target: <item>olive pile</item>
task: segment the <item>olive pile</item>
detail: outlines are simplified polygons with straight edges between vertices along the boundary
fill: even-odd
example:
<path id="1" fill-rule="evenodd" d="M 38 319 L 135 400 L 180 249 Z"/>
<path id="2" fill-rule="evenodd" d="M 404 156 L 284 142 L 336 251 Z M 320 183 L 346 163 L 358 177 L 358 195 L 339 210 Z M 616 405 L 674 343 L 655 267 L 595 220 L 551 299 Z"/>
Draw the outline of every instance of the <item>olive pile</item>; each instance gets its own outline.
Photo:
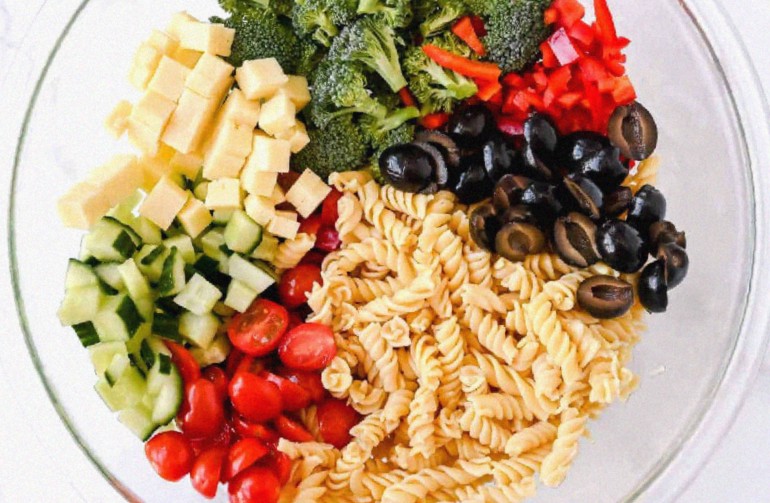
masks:
<path id="1" fill-rule="evenodd" d="M 641 104 L 635 103 L 617 108 L 610 121 L 608 137 L 587 130 L 560 136 L 546 116 L 534 114 L 524 123 L 523 138 L 512 139 L 498 132 L 491 112 L 482 105 L 465 106 L 452 115 L 445 131 L 423 131 L 417 134 L 414 142 L 390 147 L 380 157 L 380 168 L 391 184 L 403 191 L 430 193 L 443 189 L 453 190 L 464 205 L 490 200 L 471 211 L 470 219 L 472 236 L 479 246 L 513 261 L 521 261 L 528 255 L 541 252 L 550 246 L 565 262 L 578 267 L 587 267 L 602 261 L 621 273 L 641 272 L 636 291 L 643 306 L 650 312 L 665 312 L 668 301 L 666 293 L 684 280 L 688 267 L 685 235 L 665 219 L 666 201 L 662 193 L 651 185 L 645 185 L 635 194 L 621 184 L 628 174 L 626 159 L 644 160 L 651 155 L 657 143 L 657 128 L 651 115 Z M 609 276 L 596 276 L 582 283 L 578 292 L 578 303 L 596 318 L 619 317 L 630 308 L 634 299 L 634 287 L 625 281 Z M 647 264 L 650 254 L 655 260 Z"/>

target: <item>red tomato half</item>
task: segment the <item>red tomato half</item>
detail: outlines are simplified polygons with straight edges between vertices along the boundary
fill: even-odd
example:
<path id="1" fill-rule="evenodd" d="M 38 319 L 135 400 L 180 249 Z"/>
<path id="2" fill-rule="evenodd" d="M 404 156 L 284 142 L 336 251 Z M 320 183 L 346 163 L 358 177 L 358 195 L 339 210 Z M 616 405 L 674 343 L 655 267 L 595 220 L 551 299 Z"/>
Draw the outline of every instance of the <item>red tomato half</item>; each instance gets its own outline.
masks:
<path id="1" fill-rule="evenodd" d="M 209 366 L 202 371 L 202 377 L 203 377 L 213 383 L 220 397 L 221 401 L 223 401 L 227 398 L 228 380 L 224 370 L 216 366 Z"/>
<path id="2" fill-rule="evenodd" d="M 307 296 L 312 290 L 314 283 L 322 284 L 321 269 L 315 265 L 301 264 L 287 271 L 282 276 L 278 288 L 279 295 L 282 303 L 287 309 L 295 309 L 307 302 Z"/>
<path id="3" fill-rule="evenodd" d="M 332 252 L 338 249 L 342 242 L 338 232 L 334 227 L 326 226 L 321 227 L 317 236 L 315 245 L 317 249 L 327 252 Z"/>
<path id="4" fill-rule="evenodd" d="M 302 259 L 300 264 L 305 264 L 314 265 L 320 268 L 326 256 L 326 253 L 316 250 L 310 250 Z"/>
<path id="5" fill-rule="evenodd" d="M 238 372 L 231 381 L 229 387 L 229 396 L 234 407 L 245 419 L 256 422 L 264 422 L 275 418 L 282 412 L 282 399 L 278 387 L 263 378 L 248 372 Z"/>
<path id="6" fill-rule="evenodd" d="M 305 233 L 311 235 L 317 235 L 322 223 L 321 214 L 315 213 L 301 221 L 298 233 Z"/>
<path id="7" fill-rule="evenodd" d="M 269 468 L 260 466 L 253 466 L 242 472 L 229 483 L 228 488 L 231 503 L 274 503 L 278 501 L 280 490 L 280 484 L 278 479 L 274 472 Z"/>
<path id="8" fill-rule="evenodd" d="M 164 340 L 165 344 L 171 353 L 173 362 L 178 369 L 185 385 L 188 386 L 198 379 L 201 375 L 200 367 L 190 352 L 182 345 L 169 340 Z"/>
<path id="9" fill-rule="evenodd" d="M 338 200 L 342 197 L 342 193 L 333 189 L 325 199 L 322 206 L 322 224 L 329 227 L 334 227 L 336 222 L 339 218 L 338 213 Z"/>
<path id="10" fill-rule="evenodd" d="M 248 421 L 235 412 L 230 422 L 233 428 L 237 434 L 244 438 L 249 437 L 255 438 L 267 444 L 277 443 L 279 437 L 277 433 L 269 427 L 262 424 Z"/>
<path id="11" fill-rule="evenodd" d="M 283 485 L 288 482 L 292 465 L 292 461 L 285 453 L 275 450 L 272 453 L 273 461 L 272 465 L 278 477 L 280 484 Z"/>
<path id="12" fill-rule="evenodd" d="M 317 410 L 317 414 L 320 433 L 324 441 L 331 444 L 340 449 L 349 443 L 351 438 L 350 433 L 350 429 L 360 421 L 360 417 L 358 413 L 344 401 L 333 398 L 329 398 L 319 405 Z"/>
<path id="13" fill-rule="evenodd" d="M 223 400 L 215 385 L 206 379 L 201 378 L 189 385 L 186 394 L 186 404 L 181 423 L 185 435 L 190 438 L 204 438 L 211 437 L 220 432 L 224 424 L 224 417 Z"/>
<path id="14" fill-rule="evenodd" d="M 193 487 L 203 496 L 210 499 L 216 495 L 218 485 L 220 480 L 223 463 L 228 451 L 227 447 L 213 447 L 199 454 L 192 467 L 190 474 L 190 479 Z"/>
<path id="15" fill-rule="evenodd" d="M 269 449 L 265 445 L 255 438 L 244 438 L 233 444 L 228 451 L 221 475 L 222 481 L 228 481 L 244 470 L 269 453 Z"/>
<path id="16" fill-rule="evenodd" d="M 314 440 L 313 436 L 299 423 L 285 416 L 279 416 L 274 422 L 279 433 L 282 437 L 294 442 L 310 442 Z"/>
<path id="17" fill-rule="evenodd" d="M 320 373 L 316 372 L 298 370 L 282 367 L 276 370 L 276 373 L 283 377 L 300 386 L 307 391 L 310 395 L 311 400 L 315 403 L 320 403 L 326 396 L 326 391 L 323 386 L 321 379 Z"/>
<path id="18" fill-rule="evenodd" d="M 263 356 L 274 350 L 278 345 L 288 325 L 288 312 L 284 307 L 264 299 L 256 299 L 247 310 L 234 316 L 228 326 L 228 335 L 234 346 L 246 354 L 254 356 Z"/>
<path id="19" fill-rule="evenodd" d="M 231 443 L 231 439 L 233 435 L 233 429 L 226 423 L 217 434 L 213 436 L 194 439 L 187 437 L 196 456 L 209 449 L 217 447 L 223 447 L 227 448 Z M 176 424 L 183 429 L 179 422 Z"/>
<path id="20" fill-rule="evenodd" d="M 261 376 L 278 387 L 282 398 L 283 409 L 287 411 L 296 411 L 304 408 L 309 405 L 311 400 L 310 393 L 300 386 L 289 380 L 269 372 L 264 372 Z"/>
<path id="21" fill-rule="evenodd" d="M 293 329 L 284 336 L 278 351 L 281 360 L 288 368 L 303 370 L 320 370 L 327 366 L 336 354 L 336 345 L 332 330 L 327 326 L 316 323 L 306 323 Z"/>
<path id="22" fill-rule="evenodd" d="M 145 445 L 145 454 L 154 470 L 164 479 L 170 481 L 177 481 L 189 473 L 194 461 L 194 454 L 189 442 L 179 431 L 167 431 L 158 434 L 151 438 Z"/>

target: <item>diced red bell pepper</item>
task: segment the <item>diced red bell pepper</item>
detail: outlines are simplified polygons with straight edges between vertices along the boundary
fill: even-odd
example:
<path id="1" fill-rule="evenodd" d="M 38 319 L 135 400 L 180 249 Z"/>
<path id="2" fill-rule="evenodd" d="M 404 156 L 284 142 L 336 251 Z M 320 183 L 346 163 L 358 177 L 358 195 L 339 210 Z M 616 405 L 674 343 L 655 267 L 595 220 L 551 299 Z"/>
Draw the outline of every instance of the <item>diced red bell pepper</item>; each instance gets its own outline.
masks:
<path id="1" fill-rule="evenodd" d="M 612 92 L 612 96 L 616 104 L 623 105 L 630 103 L 636 99 L 636 92 L 628 76 L 624 76 L 616 80 L 616 85 Z"/>
<path id="2" fill-rule="evenodd" d="M 498 130 L 499 130 L 504 134 L 511 136 L 519 136 L 523 135 L 524 128 L 523 127 L 523 121 L 519 121 L 511 117 L 507 116 L 502 116 L 498 118 L 497 123 Z"/>
<path id="3" fill-rule="evenodd" d="M 557 98 L 558 103 L 563 107 L 567 109 L 570 109 L 580 102 L 582 95 L 577 92 L 571 92 L 563 94 Z"/>
<path id="4" fill-rule="evenodd" d="M 478 91 L 476 95 L 483 101 L 488 101 L 497 93 L 502 90 L 502 86 L 499 81 L 482 81 L 477 81 Z"/>
<path id="5" fill-rule="evenodd" d="M 547 87 L 554 95 L 558 96 L 568 91 L 568 86 L 572 77 L 572 71 L 570 66 L 564 66 L 549 74 Z"/>
<path id="6" fill-rule="evenodd" d="M 475 15 L 471 15 L 470 18 L 475 32 L 479 37 L 483 37 L 487 35 L 487 31 L 482 18 Z"/>
<path id="7" fill-rule="evenodd" d="M 478 36 L 473 26 L 470 16 L 464 16 L 453 25 L 451 29 L 452 33 L 453 33 L 464 42 L 477 54 L 481 56 L 485 56 L 486 52 L 482 42 Z"/>
<path id="8" fill-rule="evenodd" d="M 558 59 L 554 53 L 553 50 L 547 41 L 540 44 L 540 49 L 543 56 L 543 66 L 547 68 L 557 68 L 559 65 Z"/>
<path id="9" fill-rule="evenodd" d="M 526 86 L 526 80 L 521 76 L 515 73 L 509 73 L 503 77 L 502 81 L 505 87 L 512 88 L 521 89 Z"/>
<path id="10" fill-rule="evenodd" d="M 561 27 L 569 28 L 579 21 L 582 20 L 585 14 L 585 9 L 581 3 L 576 0 L 555 0 L 550 7 L 558 12 L 558 22 Z"/>
<path id="11" fill-rule="evenodd" d="M 436 113 L 428 114 L 424 116 L 420 119 L 420 124 L 427 129 L 437 129 L 443 127 L 447 123 L 449 119 L 449 115 L 441 112 Z"/>
<path id="12" fill-rule="evenodd" d="M 595 39 L 595 33 L 588 24 L 581 20 L 575 23 L 569 28 L 567 32 L 570 38 L 582 44 L 583 48 L 587 50 L 593 43 Z"/>
<path id="13" fill-rule="evenodd" d="M 558 22 L 560 16 L 558 10 L 550 6 L 544 13 L 544 22 L 547 26 L 554 24 Z"/>
<path id="14" fill-rule="evenodd" d="M 407 107 L 412 106 L 417 106 L 417 102 L 413 95 L 407 87 L 403 87 L 398 93 L 403 105 Z"/>
<path id="15" fill-rule="evenodd" d="M 577 60 L 580 56 L 572 41 L 564 28 L 558 28 L 548 39 L 548 44 L 552 50 L 560 65 L 565 66 L 570 64 Z"/>

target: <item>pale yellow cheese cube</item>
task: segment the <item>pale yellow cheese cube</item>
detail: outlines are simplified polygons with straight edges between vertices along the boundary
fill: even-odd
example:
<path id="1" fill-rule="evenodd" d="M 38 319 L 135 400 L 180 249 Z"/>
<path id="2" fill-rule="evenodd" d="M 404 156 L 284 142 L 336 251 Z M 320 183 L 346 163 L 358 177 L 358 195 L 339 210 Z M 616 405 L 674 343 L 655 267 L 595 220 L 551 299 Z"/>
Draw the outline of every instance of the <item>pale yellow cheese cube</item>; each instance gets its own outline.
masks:
<path id="1" fill-rule="evenodd" d="M 208 53 L 204 53 L 200 58 L 186 80 L 185 87 L 204 97 L 222 99 L 228 89 L 232 86 L 233 81 L 232 74 L 235 68 L 218 57 Z"/>
<path id="2" fill-rule="evenodd" d="M 277 205 L 285 201 L 286 201 L 286 196 L 284 191 L 280 185 L 276 185 L 272 194 L 271 198 L 274 204 Z"/>
<path id="3" fill-rule="evenodd" d="M 253 136 L 253 129 L 248 126 L 244 126 L 223 118 L 222 122 L 218 122 L 207 143 L 207 150 L 212 150 L 219 147 L 224 148 L 227 153 L 241 157 L 245 160 L 252 150 Z"/>
<path id="4" fill-rule="evenodd" d="M 158 132 L 158 138 L 169 120 L 177 105 L 175 102 L 153 91 L 148 91 L 134 106 L 130 118 L 138 121 L 147 126 L 150 130 Z"/>
<path id="5" fill-rule="evenodd" d="M 154 74 L 163 55 L 159 49 L 144 41 L 139 47 L 135 53 L 129 74 L 129 80 L 133 86 L 140 90 L 145 90 L 150 80 Z"/>
<path id="6" fill-rule="evenodd" d="M 190 69 L 185 66 L 181 63 L 164 55 L 161 59 L 154 75 L 147 86 L 149 90 L 162 96 L 172 101 L 177 102 L 184 89 L 185 83 L 191 73 Z"/>
<path id="7" fill-rule="evenodd" d="M 286 194 L 286 200 L 293 205 L 302 217 L 306 218 L 312 214 L 321 204 L 331 191 L 331 189 L 319 176 L 309 169 L 306 169 L 292 186 Z"/>
<path id="8" fill-rule="evenodd" d="M 298 232 L 300 225 L 298 221 L 287 218 L 284 216 L 275 215 L 267 226 L 268 231 L 275 236 L 287 239 L 294 239 Z"/>
<path id="9" fill-rule="evenodd" d="M 87 181 L 100 188 L 111 207 L 120 203 L 127 197 L 135 192 L 144 182 L 144 173 L 135 156 L 124 154 L 114 155 L 105 165 L 96 168 L 89 174 Z"/>
<path id="10" fill-rule="evenodd" d="M 172 177 L 174 172 L 169 163 L 163 158 L 146 156 L 140 159 L 139 163 L 144 175 L 144 182 L 143 186 L 147 191 L 151 190 L 160 179 L 164 177 Z"/>
<path id="11" fill-rule="evenodd" d="M 147 42 L 149 44 L 155 47 L 165 55 L 171 55 L 179 48 L 179 39 L 167 33 L 156 29 L 151 34 Z"/>
<path id="12" fill-rule="evenodd" d="M 277 135 L 276 138 L 286 140 L 289 142 L 292 153 L 296 153 L 302 150 L 310 141 L 305 124 L 298 120 L 297 119 L 295 126 Z"/>
<path id="13" fill-rule="evenodd" d="M 178 152 L 175 152 L 169 163 L 173 171 L 181 174 L 193 181 L 197 176 L 203 163 L 203 157 L 196 153 L 183 154 Z"/>
<path id="14" fill-rule="evenodd" d="M 240 126 L 245 126 L 253 130 L 257 126 L 260 112 L 260 102 L 247 99 L 241 90 L 236 88 L 232 90 L 218 113 L 219 121 L 230 121 Z"/>
<path id="15" fill-rule="evenodd" d="M 202 56 L 202 52 L 189 49 L 182 48 L 180 47 L 173 53 L 172 58 L 186 67 L 192 69 L 196 65 L 198 61 Z"/>
<path id="16" fill-rule="evenodd" d="M 166 29 L 166 32 L 172 36 L 178 39 L 181 37 L 182 26 L 187 23 L 192 22 L 198 22 L 199 20 L 185 11 L 174 13 L 169 24 Z"/>
<path id="17" fill-rule="evenodd" d="M 180 97 L 178 105 L 171 118 L 162 136 L 162 141 L 182 153 L 189 153 L 196 150 L 204 133 L 209 126 L 219 104 L 218 100 L 205 98 L 192 91 L 185 89 Z"/>
<path id="18" fill-rule="evenodd" d="M 189 194 L 167 176 L 165 176 L 160 179 L 149 193 L 139 208 L 139 214 L 150 220 L 164 230 L 168 229 L 177 215 L 187 202 Z"/>
<path id="19" fill-rule="evenodd" d="M 244 157 L 232 155 L 221 149 L 209 153 L 204 159 L 203 172 L 203 177 L 207 179 L 212 180 L 223 178 L 238 178 L 244 165 Z"/>
<path id="20" fill-rule="evenodd" d="M 276 210 L 275 214 L 276 216 L 277 217 L 286 219 L 292 221 L 298 221 L 299 218 L 297 213 L 294 211 Z"/>
<path id="21" fill-rule="evenodd" d="M 278 61 L 274 58 L 266 58 L 262 59 L 254 60 L 244 62 L 243 65 L 236 70 L 236 80 L 247 99 L 252 100 L 266 98 L 271 96 L 282 86 L 288 82 L 288 78 L 284 73 Z"/>
<path id="22" fill-rule="evenodd" d="M 199 22 L 187 22 L 180 25 L 180 43 L 181 47 L 185 48 L 222 56 L 229 56 L 231 53 L 231 47 L 235 34 L 235 30 L 216 23 L 212 24 Z"/>
<path id="23" fill-rule="evenodd" d="M 247 160 L 245 169 L 268 172 L 284 173 L 289 171 L 290 163 L 291 150 L 289 142 L 285 140 L 276 139 L 265 136 L 256 133 L 253 137 L 251 152 Z"/>
<path id="24" fill-rule="evenodd" d="M 120 138 L 126 131 L 128 127 L 128 119 L 131 114 L 132 108 L 132 104 L 126 100 L 121 100 L 114 108 L 107 117 L 104 124 L 106 129 L 116 138 Z"/>
<path id="25" fill-rule="evenodd" d="M 133 117 L 129 117 L 127 131 L 129 141 L 144 154 L 151 157 L 157 155 L 159 150 L 159 142 L 161 131 L 150 127 Z"/>
<path id="26" fill-rule="evenodd" d="M 109 200 L 101 190 L 93 184 L 88 182 L 81 182 L 70 188 L 57 202 L 57 211 L 60 219 L 64 226 L 80 229 L 87 230 L 98 220 L 107 213 L 110 208 Z"/>
<path id="27" fill-rule="evenodd" d="M 296 114 L 297 110 L 294 104 L 285 93 L 279 92 L 263 104 L 260 112 L 259 123 L 259 127 L 267 133 L 274 136 L 286 131 L 295 126 L 296 122 Z"/>
<path id="28" fill-rule="evenodd" d="M 247 166 L 242 170 L 240 178 L 242 186 L 248 193 L 266 197 L 270 197 L 274 190 L 277 180 L 278 173 L 272 172 L 260 171 Z"/>
<path id="29" fill-rule="evenodd" d="M 303 109 L 311 100 L 307 78 L 303 76 L 289 75 L 288 80 L 278 91 L 286 94 L 295 105 L 298 111 Z"/>
<path id="30" fill-rule="evenodd" d="M 173 157 L 177 152 L 176 150 L 169 146 L 162 143 L 159 147 L 158 153 L 156 157 L 166 162 L 170 162 Z"/>
<path id="31" fill-rule="evenodd" d="M 209 209 L 240 209 L 242 206 L 242 194 L 239 180 L 236 178 L 220 178 L 210 182 L 208 186 L 208 190 L 205 203 Z"/>
<path id="32" fill-rule="evenodd" d="M 178 214 L 177 218 L 188 235 L 193 239 L 199 235 L 204 229 L 210 225 L 212 221 L 212 217 L 211 213 L 204 203 L 190 193 L 187 201 Z"/>
<path id="33" fill-rule="evenodd" d="M 244 200 L 244 209 L 248 216 L 257 223 L 263 226 L 267 226 L 275 214 L 274 202 L 268 198 L 250 194 Z"/>

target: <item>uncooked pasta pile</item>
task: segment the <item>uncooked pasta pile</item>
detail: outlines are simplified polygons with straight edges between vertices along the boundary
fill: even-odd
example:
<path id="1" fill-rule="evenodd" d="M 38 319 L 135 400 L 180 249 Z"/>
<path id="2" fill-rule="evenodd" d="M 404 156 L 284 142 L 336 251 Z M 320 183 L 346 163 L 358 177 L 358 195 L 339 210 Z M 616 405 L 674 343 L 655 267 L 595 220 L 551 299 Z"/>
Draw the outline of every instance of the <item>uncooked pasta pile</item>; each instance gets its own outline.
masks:
<path id="1" fill-rule="evenodd" d="M 352 441 L 341 451 L 321 442 L 297 443 L 282 440 L 278 447 L 293 459 L 292 481 L 281 494 L 284 501 L 377 501 L 403 503 L 422 501 L 518 501 L 535 494 L 536 477 L 549 487 L 561 484 L 576 454 L 580 437 L 586 433 L 586 422 L 614 400 L 625 399 L 637 384 L 637 378 L 626 366 L 643 327 L 643 309 L 637 304 L 624 316 L 609 320 L 596 320 L 576 306 L 576 290 L 583 280 L 597 274 L 619 275 L 602 263 L 582 271 L 567 265 L 554 254 L 534 255 L 517 264 L 480 250 L 469 236 L 468 208 L 458 205 L 453 195 L 441 192 L 433 196 L 409 194 L 376 184 L 364 171 L 332 175 L 331 182 L 341 193 L 337 227 L 344 244 L 323 263 L 323 286 L 317 284 L 308 301 L 313 313 L 309 320 L 333 326 L 339 353 L 322 375 L 323 384 L 334 397 L 345 399 L 365 418 L 351 430 Z M 310 431 L 318 431 L 312 408 L 301 417 Z"/>

